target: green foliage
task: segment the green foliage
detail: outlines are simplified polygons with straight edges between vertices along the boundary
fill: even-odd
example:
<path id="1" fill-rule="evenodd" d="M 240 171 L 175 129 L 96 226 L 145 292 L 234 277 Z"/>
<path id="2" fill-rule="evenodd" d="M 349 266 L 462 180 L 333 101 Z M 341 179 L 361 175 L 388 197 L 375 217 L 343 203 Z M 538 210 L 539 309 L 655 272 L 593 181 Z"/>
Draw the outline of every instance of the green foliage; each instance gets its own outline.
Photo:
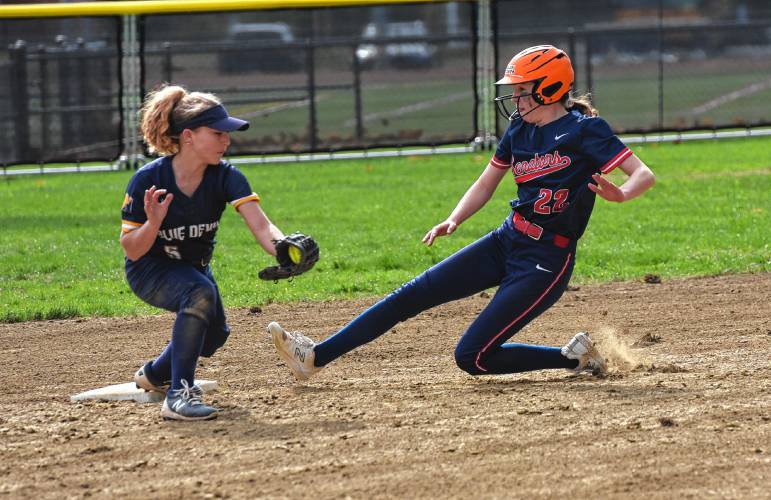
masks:
<path id="1" fill-rule="evenodd" d="M 313 271 L 290 282 L 270 283 L 257 280 L 257 270 L 271 263 L 232 208 L 227 210 L 221 225 L 213 266 L 227 307 L 245 307 L 281 301 L 316 300 L 382 295 L 499 225 L 508 212 L 508 200 L 516 196 L 513 179 L 507 176 L 490 202 L 451 237 L 439 239 L 431 249 L 419 243 L 426 231 L 445 218 L 486 164 L 491 153 L 465 155 L 247 166 L 242 169 L 261 198 L 264 211 L 284 232 L 301 231 L 314 236 L 321 246 L 321 259 Z M 771 271 L 771 241 L 768 223 L 771 210 L 771 165 L 762 162 L 771 144 L 769 138 L 637 146 L 632 149 L 657 173 L 657 185 L 642 198 L 620 205 L 598 200 L 588 231 L 580 243 L 574 282 L 640 279 L 648 272 L 668 277 Z M 119 243 L 120 207 L 131 172 L 100 173 L 7 178 L 0 181 L 0 322 L 77 317 L 146 314 L 157 311 L 134 297 L 123 276 L 123 254 Z M 614 173 L 612 179 L 621 183 L 623 175 Z"/>

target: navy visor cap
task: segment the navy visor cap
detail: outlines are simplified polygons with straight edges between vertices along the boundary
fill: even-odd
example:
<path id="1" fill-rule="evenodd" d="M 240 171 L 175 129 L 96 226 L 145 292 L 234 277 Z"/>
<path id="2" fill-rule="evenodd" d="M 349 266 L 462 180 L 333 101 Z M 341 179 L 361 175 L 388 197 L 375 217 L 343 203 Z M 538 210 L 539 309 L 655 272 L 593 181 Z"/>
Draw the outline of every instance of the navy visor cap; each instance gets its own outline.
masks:
<path id="1" fill-rule="evenodd" d="M 204 126 L 220 131 L 224 132 L 243 131 L 248 129 L 250 125 L 248 121 L 229 116 L 224 106 L 218 105 L 204 111 L 190 119 L 172 126 L 172 131 L 177 134 L 186 129 L 193 129 Z"/>

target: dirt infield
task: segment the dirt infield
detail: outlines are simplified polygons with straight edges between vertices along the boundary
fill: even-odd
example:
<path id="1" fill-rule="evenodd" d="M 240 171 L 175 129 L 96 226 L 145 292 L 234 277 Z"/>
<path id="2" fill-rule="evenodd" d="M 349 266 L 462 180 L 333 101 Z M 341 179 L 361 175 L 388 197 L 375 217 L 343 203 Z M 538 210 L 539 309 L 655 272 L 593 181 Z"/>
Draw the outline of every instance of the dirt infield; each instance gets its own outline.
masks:
<path id="1" fill-rule="evenodd" d="M 193 423 L 163 422 L 157 405 L 126 402 L 71 403 L 68 396 L 91 388 L 128 381 L 139 364 L 161 349 L 168 337 L 173 315 L 144 318 L 75 320 L 0 325 L 0 498 L 119 497 L 144 498 L 523 498 L 527 497 L 628 498 L 769 498 L 771 483 L 771 273 L 649 283 L 633 282 L 581 287 L 567 292 L 553 308 L 519 334 L 516 341 L 560 345 L 579 329 L 593 332 L 612 361 L 612 372 L 604 378 L 553 371 L 484 378 L 469 377 L 454 366 L 453 348 L 463 329 L 490 298 L 486 293 L 435 309 L 396 327 L 393 332 L 333 363 L 310 382 L 297 385 L 279 361 L 264 331 L 268 321 L 278 320 L 319 340 L 373 301 L 309 303 L 230 311 L 232 339 L 213 359 L 204 361 L 198 376 L 218 380 L 222 389 L 209 399 L 224 410 L 217 421 Z"/>

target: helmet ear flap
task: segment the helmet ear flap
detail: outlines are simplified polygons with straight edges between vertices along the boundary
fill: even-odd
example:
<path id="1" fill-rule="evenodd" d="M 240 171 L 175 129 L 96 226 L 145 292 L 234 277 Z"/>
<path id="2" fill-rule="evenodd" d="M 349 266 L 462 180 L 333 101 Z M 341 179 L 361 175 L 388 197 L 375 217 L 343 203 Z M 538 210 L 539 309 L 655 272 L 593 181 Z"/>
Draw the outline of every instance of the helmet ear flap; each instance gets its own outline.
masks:
<path id="1" fill-rule="evenodd" d="M 546 78 L 541 78 L 533 82 L 533 87 L 531 91 L 531 96 L 537 103 L 541 105 L 545 105 L 546 103 L 543 95 L 539 88 L 545 79 Z"/>
<path id="2" fill-rule="evenodd" d="M 562 90 L 564 86 L 563 82 L 559 81 L 546 85 L 539 93 L 539 95 L 544 101 L 548 101 L 548 103 L 552 103 L 557 101 L 558 99 L 553 96 L 558 95 L 561 97 L 565 92 Z"/>

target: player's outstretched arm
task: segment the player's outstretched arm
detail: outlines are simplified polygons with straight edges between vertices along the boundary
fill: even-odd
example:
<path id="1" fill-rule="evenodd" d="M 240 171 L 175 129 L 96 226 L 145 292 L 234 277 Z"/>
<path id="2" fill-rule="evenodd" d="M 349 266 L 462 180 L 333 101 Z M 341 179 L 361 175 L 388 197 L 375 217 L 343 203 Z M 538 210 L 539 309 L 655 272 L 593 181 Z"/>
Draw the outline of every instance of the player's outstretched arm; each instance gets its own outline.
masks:
<path id="1" fill-rule="evenodd" d="M 276 249 L 273 242 L 284 239 L 284 235 L 269 219 L 256 201 L 249 201 L 239 206 L 238 211 L 254 236 L 256 240 L 265 251 L 272 256 L 276 256 Z"/>
<path id="2" fill-rule="evenodd" d="M 618 167 L 630 177 L 619 187 L 598 173 L 593 175 L 592 178 L 597 184 L 589 183 L 589 189 L 596 193 L 605 200 L 613 202 L 623 202 L 628 201 L 641 195 L 653 186 L 655 182 L 655 176 L 651 170 L 635 155 L 631 155 Z"/>
<path id="3" fill-rule="evenodd" d="M 500 169 L 489 164 L 480 176 L 466 192 L 448 218 L 428 231 L 421 241 L 430 247 L 434 240 L 439 237 L 452 234 L 459 225 L 470 217 L 485 205 L 493 195 L 499 184 L 508 171 L 507 169 Z"/>

